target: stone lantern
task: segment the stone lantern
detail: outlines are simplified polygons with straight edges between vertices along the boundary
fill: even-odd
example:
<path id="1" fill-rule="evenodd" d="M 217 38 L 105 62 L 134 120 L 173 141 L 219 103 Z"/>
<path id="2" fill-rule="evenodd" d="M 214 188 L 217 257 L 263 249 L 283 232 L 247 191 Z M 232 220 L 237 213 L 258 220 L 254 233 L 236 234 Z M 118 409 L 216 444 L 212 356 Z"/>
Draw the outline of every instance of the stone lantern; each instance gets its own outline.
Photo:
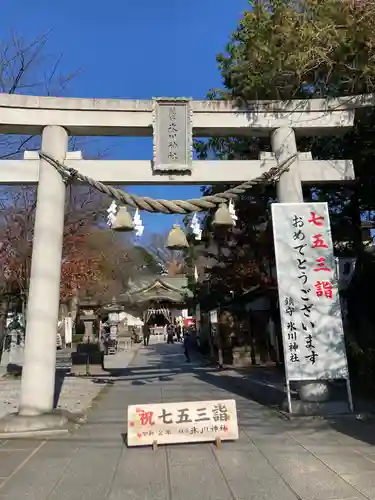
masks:
<path id="1" fill-rule="evenodd" d="M 108 322 L 110 329 L 110 335 L 112 339 L 116 339 L 118 335 L 118 326 L 120 322 L 120 312 L 124 311 L 123 310 L 123 307 L 119 304 L 117 302 L 114 296 L 111 303 L 111 304 L 105 308 L 105 310 L 108 314 Z"/>
<path id="2" fill-rule="evenodd" d="M 80 305 L 80 322 L 82 322 L 84 326 L 84 342 L 91 343 L 97 341 L 96 336 L 96 329 L 98 322 L 98 317 L 95 313 L 95 306 L 90 303 L 84 303 Z"/>

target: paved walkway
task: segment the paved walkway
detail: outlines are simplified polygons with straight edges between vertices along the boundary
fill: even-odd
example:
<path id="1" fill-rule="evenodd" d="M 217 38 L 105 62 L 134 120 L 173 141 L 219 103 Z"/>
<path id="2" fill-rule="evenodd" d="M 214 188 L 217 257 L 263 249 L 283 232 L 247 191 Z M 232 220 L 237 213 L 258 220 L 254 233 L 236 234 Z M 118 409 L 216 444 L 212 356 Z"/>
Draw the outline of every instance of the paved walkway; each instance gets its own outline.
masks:
<path id="1" fill-rule="evenodd" d="M 375 434 L 371 425 L 343 419 L 329 422 L 321 420 L 284 420 L 275 412 L 231 391 L 229 377 L 201 367 L 198 363 L 184 364 L 181 345 L 155 344 L 146 348 L 142 347 L 129 369 L 117 377 L 92 411 L 88 423 L 70 437 L 47 441 L 8 441 L 0 444 L 0 500 L 105 500 L 235 500 L 296 500 L 344 500 L 375 499 Z M 210 444 L 164 446 L 154 452 L 149 448 L 126 448 L 122 436 L 126 431 L 126 405 L 150 402 L 217 399 L 233 398 L 237 400 L 240 428 L 240 440 L 225 443 L 220 451 Z"/>

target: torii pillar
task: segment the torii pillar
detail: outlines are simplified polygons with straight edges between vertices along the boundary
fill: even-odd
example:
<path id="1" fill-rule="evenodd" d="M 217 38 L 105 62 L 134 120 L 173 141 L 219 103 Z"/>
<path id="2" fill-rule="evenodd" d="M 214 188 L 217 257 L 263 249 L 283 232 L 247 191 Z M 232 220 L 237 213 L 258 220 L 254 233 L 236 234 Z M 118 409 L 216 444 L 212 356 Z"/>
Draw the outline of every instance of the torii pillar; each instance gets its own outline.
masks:
<path id="1" fill-rule="evenodd" d="M 41 159 L 39 169 L 39 179 L 37 195 L 29 293 L 27 308 L 24 361 L 21 386 L 20 405 L 18 415 L 10 415 L 0 421 L 0 434 L 14 436 L 63 427 L 67 420 L 64 416 L 52 412 L 55 386 L 56 340 L 60 293 L 60 281 L 64 223 L 65 201 L 65 185 L 61 175 L 45 161 Z M 68 144 L 68 132 L 61 126 L 46 126 L 42 133 L 42 150 L 49 154 L 61 162 L 65 160 Z"/>
<path id="2" fill-rule="evenodd" d="M 282 163 L 295 154 L 297 155 L 295 159 L 287 172 L 285 172 L 281 175 L 276 187 L 278 201 L 281 203 L 304 203 L 302 184 L 300 177 L 299 161 L 294 129 L 287 127 L 282 127 L 275 130 L 271 136 L 271 141 L 272 149 L 278 164 Z M 299 382 L 299 394 L 302 401 L 317 402 L 321 402 L 328 401 L 329 397 L 328 382 L 319 380 L 314 382 Z"/>

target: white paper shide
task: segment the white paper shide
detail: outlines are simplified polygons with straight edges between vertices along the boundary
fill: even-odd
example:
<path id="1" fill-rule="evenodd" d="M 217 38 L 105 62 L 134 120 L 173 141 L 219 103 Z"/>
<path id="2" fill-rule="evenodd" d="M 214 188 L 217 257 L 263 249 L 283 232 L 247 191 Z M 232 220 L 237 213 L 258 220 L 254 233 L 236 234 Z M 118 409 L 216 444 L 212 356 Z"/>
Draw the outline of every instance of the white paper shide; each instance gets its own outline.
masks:
<path id="1" fill-rule="evenodd" d="M 143 235 L 144 229 L 143 223 L 138 208 L 137 208 L 134 215 L 133 220 L 134 228 L 136 237 L 140 238 Z"/>
<path id="2" fill-rule="evenodd" d="M 222 440 L 238 440 L 238 425 L 235 400 L 220 400 L 218 401 L 204 401 L 134 405 L 128 407 L 128 429 L 127 440 L 128 446 L 139 446 L 150 445 L 154 443 L 163 444 L 215 441 L 216 437 Z"/>
<path id="3" fill-rule="evenodd" d="M 274 203 L 272 207 L 272 213 L 280 309 L 286 369 L 289 380 L 302 381 L 324 379 L 348 379 L 348 371 L 340 304 L 327 203 Z"/>

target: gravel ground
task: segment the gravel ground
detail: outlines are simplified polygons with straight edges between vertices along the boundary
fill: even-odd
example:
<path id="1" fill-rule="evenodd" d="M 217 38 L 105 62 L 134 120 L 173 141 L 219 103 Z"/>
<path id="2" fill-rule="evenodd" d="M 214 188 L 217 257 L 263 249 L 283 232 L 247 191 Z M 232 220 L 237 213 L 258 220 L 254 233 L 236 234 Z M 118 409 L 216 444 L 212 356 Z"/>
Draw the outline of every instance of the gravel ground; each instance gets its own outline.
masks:
<path id="1" fill-rule="evenodd" d="M 90 379 L 86 379 L 74 377 L 66 377 L 63 382 L 57 406 L 59 408 L 75 412 L 79 411 L 84 412 L 90 407 L 93 399 L 97 396 L 105 385 L 95 383 Z M 17 412 L 18 408 L 19 397 L 21 381 L 12 379 L 0 378 L 0 418 L 9 413 Z"/>
<path id="2" fill-rule="evenodd" d="M 105 386 L 105 383 L 97 383 L 94 379 L 66 376 L 63 381 L 56 407 L 73 412 L 86 412 L 90 407 L 92 402 Z M 21 380 L 12 378 L 2 377 L 0 373 L 0 418 L 9 413 L 17 412 L 18 408 Z M 135 345 L 134 348 L 126 352 L 120 352 L 114 356 L 108 357 L 107 364 L 111 364 L 111 368 L 124 368 L 129 363 L 138 348 Z M 68 371 L 70 367 L 70 351 L 57 351 L 57 370 Z"/>

